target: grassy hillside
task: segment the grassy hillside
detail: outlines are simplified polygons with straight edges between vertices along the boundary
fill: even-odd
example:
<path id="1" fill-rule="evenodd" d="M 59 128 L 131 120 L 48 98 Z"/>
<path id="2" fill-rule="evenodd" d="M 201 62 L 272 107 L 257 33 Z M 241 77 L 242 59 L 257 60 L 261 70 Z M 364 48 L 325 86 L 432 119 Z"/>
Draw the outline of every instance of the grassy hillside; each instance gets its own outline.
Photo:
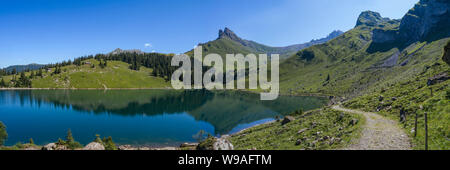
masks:
<path id="1" fill-rule="evenodd" d="M 288 94 L 311 93 L 317 93 L 353 97 L 368 93 L 381 88 L 389 84 L 412 78 L 426 67 L 430 66 L 440 59 L 442 55 L 442 50 L 449 38 L 442 39 L 431 42 L 419 42 L 413 43 L 402 49 L 395 47 L 383 50 L 373 50 L 380 47 L 372 43 L 371 31 L 378 27 L 358 26 L 339 37 L 327 43 L 321 45 L 317 45 L 303 50 L 288 59 L 280 65 L 280 84 L 282 93 Z"/>
<path id="2" fill-rule="evenodd" d="M 331 149 L 343 147 L 351 142 L 351 139 L 356 138 L 360 135 L 361 127 L 364 123 L 364 121 L 360 116 L 332 110 L 328 109 L 318 110 L 302 115 L 295 115 L 295 120 L 283 125 L 279 121 L 250 128 L 232 136 L 231 141 L 236 149 L 241 150 L 253 149 L 264 150 L 288 150 L 310 149 L 318 150 Z M 349 123 L 355 120 L 358 120 L 356 124 Z"/>
<path id="3" fill-rule="evenodd" d="M 432 85 L 427 85 L 428 79 L 438 74 L 443 73 L 450 74 L 450 70 L 449 66 L 441 61 L 436 62 L 436 63 L 425 68 L 412 79 L 408 79 L 397 83 L 391 84 L 381 89 L 363 96 L 353 99 L 345 104 L 346 107 L 376 112 L 396 120 L 400 120 L 400 109 L 406 111 L 406 120 L 402 125 L 413 140 L 415 149 L 424 149 L 425 138 L 424 113 L 428 113 L 429 149 L 433 149 L 446 150 L 450 149 L 450 85 L 449 80 Z M 418 125 L 417 136 L 414 136 L 414 125 L 416 113 L 418 116 Z"/>
<path id="4" fill-rule="evenodd" d="M 142 66 L 139 71 L 129 69 L 129 64 L 118 61 L 109 61 L 107 67 L 103 68 L 99 68 L 99 61 L 92 59 L 84 61 L 92 63 L 80 66 L 72 65 L 61 67 L 62 73 L 52 75 L 53 69 L 48 71 L 44 71 L 43 77 L 36 77 L 32 79 L 32 87 L 35 88 L 163 88 L 170 87 L 170 82 L 166 82 L 163 78 L 150 76 L 153 70 Z M 9 82 L 14 76 L 4 76 L 5 82 Z M 26 75 L 29 76 L 31 73 L 27 71 Z M 92 65 L 96 66 L 92 69 Z"/>

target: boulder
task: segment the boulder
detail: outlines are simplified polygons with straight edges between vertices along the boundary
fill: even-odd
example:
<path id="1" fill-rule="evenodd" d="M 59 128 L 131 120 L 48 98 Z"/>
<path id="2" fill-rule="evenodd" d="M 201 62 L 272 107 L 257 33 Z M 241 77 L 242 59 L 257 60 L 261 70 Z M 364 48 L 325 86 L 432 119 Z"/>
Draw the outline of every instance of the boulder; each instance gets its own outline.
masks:
<path id="1" fill-rule="evenodd" d="M 384 98 L 381 94 L 378 98 L 380 102 L 384 100 Z"/>
<path id="2" fill-rule="evenodd" d="M 55 143 L 50 143 L 42 147 L 42 150 L 56 150 L 57 146 Z"/>
<path id="3" fill-rule="evenodd" d="M 295 120 L 295 118 L 291 116 L 285 116 L 282 122 L 281 121 L 281 125 L 284 125 L 294 120 Z"/>
<path id="4" fill-rule="evenodd" d="M 66 146 L 62 145 L 56 145 L 58 146 L 54 149 L 57 150 L 68 150 L 70 149 Z"/>
<path id="5" fill-rule="evenodd" d="M 199 144 L 197 143 L 184 143 L 180 145 L 180 148 L 191 147 L 195 147 Z"/>
<path id="6" fill-rule="evenodd" d="M 96 142 L 92 142 L 90 143 L 83 148 L 83 150 L 105 150 L 105 146 L 104 148 L 103 144 Z"/>
<path id="7" fill-rule="evenodd" d="M 300 130 L 296 133 L 299 134 L 300 134 L 310 129 L 307 128 L 305 128 Z"/>
<path id="8" fill-rule="evenodd" d="M 349 123 L 349 125 L 353 126 L 357 124 L 358 122 L 358 120 L 356 119 L 352 119 Z"/>
<path id="9" fill-rule="evenodd" d="M 59 145 L 55 143 L 50 143 L 42 147 L 42 150 L 68 150 L 67 146 L 61 145 Z"/>

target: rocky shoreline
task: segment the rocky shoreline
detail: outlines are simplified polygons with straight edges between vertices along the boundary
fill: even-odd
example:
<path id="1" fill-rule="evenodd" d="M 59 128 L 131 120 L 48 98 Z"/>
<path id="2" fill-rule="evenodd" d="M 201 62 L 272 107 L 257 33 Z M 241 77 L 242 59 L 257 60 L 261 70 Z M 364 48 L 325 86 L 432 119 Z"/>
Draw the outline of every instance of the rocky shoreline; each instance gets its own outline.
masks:
<path id="1" fill-rule="evenodd" d="M 119 145 L 113 150 L 234 150 L 233 146 L 229 140 L 227 139 L 231 136 L 225 135 L 219 138 L 213 136 L 212 139 L 213 143 L 209 144 L 199 143 L 184 143 L 177 147 L 172 146 L 160 147 L 137 146 L 129 145 Z M 92 142 L 81 148 L 71 149 L 65 145 L 61 145 L 57 143 L 50 143 L 43 146 L 40 146 L 32 144 L 24 144 L 20 150 L 107 150 L 103 143 L 96 142 Z M 199 145 L 207 145 L 205 146 L 199 147 Z"/>

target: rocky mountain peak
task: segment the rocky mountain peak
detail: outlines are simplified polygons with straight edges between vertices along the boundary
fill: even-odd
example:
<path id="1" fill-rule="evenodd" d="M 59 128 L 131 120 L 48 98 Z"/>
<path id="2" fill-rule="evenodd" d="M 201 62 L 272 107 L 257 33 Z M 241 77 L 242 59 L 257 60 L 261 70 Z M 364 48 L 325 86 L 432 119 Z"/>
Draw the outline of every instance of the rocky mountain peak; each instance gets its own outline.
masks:
<path id="1" fill-rule="evenodd" d="M 383 22 L 389 21 L 391 19 L 387 18 L 383 18 L 380 14 L 381 13 L 370 11 L 363 11 L 359 16 L 357 22 L 356 27 L 361 25 L 370 26 L 376 26 Z"/>
<path id="2" fill-rule="evenodd" d="M 225 28 L 224 30 L 220 29 L 219 31 L 219 35 L 218 39 L 227 38 L 228 38 L 235 41 L 241 41 L 242 39 L 236 35 L 233 31 L 226 27 Z"/>

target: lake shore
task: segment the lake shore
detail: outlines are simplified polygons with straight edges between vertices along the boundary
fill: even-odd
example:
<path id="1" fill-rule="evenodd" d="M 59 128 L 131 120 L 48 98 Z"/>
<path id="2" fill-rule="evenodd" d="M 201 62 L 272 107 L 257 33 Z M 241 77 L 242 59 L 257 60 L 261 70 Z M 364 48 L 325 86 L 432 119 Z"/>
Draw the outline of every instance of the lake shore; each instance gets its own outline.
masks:
<path id="1" fill-rule="evenodd" d="M 15 88 L 17 87 L 5 88 L 1 87 L 0 90 L 176 90 L 170 87 L 160 88 Z M 303 93 L 291 94 L 281 93 L 278 95 L 283 96 L 287 96 L 306 97 L 326 97 L 328 98 L 335 95 L 326 94 L 318 93 Z M 231 89 L 235 91 L 240 91 L 258 94 L 262 93 L 264 91 L 241 90 L 243 89 Z M 213 91 L 225 91 L 230 89 L 224 89 L 222 90 L 210 90 Z"/>

